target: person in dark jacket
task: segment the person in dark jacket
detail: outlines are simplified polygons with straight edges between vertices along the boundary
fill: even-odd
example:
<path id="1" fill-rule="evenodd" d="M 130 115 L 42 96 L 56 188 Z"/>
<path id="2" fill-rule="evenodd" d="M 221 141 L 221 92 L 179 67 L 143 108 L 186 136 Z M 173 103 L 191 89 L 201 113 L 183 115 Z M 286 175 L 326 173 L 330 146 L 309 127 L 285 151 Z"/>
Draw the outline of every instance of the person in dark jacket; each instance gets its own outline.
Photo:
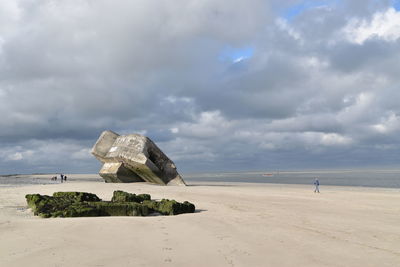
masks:
<path id="1" fill-rule="evenodd" d="M 314 193 L 320 193 L 319 188 L 319 184 L 320 186 L 319 180 L 316 178 L 314 182 L 315 188 Z"/>

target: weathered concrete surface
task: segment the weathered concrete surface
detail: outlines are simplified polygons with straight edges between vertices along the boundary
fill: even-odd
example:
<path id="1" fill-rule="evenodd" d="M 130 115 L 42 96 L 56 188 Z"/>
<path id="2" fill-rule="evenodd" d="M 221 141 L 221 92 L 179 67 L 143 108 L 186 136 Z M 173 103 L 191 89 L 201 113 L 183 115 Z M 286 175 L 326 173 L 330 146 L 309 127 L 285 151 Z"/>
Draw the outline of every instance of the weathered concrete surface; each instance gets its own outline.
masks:
<path id="1" fill-rule="evenodd" d="M 104 178 L 106 182 L 132 182 L 145 181 L 151 183 L 166 185 L 186 185 L 182 178 L 177 171 L 174 163 L 147 137 L 137 134 L 133 134 L 121 136 L 111 131 L 104 131 L 101 135 L 92 149 L 92 154 L 104 164 L 99 173 Z"/>
<path id="2" fill-rule="evenodd" d="M 127 168 L 126 168 L 122 162 L 108 162 L 104 163 L 99 173 L 105 180 L 107 182 L 114 183 L 123 182 L 121 183 L 128 182 L 143 182 L 144 180 L 138 176 L 138 175 Z"/>

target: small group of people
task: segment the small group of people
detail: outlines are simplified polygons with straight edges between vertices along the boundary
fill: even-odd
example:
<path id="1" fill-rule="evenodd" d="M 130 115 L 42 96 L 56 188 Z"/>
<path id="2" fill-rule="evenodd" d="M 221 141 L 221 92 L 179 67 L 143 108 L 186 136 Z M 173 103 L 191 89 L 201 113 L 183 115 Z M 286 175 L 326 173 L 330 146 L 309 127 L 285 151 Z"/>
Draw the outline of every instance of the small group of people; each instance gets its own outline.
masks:
<path id="1" fill-rule="evenodd" d="M 63 174 L 60 174 L 61 183 L 66 182 L 67 180 L 67 176 Z M 58 177 L 56 176 L 58 175 L 54 176 L 50 179 L 53 181 L 57 181 Z"/>
<path id="2" fill-rule="evenodd" d="M 60 174 L 61 180 L 61 184 L 64 180 L 65 183 L 67 180 L 67 176 L 63 174 Z"/>

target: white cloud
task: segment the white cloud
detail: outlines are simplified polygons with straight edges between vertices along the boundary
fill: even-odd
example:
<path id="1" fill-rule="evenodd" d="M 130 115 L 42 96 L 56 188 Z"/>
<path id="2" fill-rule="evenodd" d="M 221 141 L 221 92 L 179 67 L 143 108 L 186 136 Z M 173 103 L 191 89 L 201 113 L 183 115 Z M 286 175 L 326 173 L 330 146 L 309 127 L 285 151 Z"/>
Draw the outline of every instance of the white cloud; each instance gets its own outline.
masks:
<path id="1" fill-rule="evenodd" d="M 13 152 L 13 150 L 11 149 L 6 149 L 3 153 L 3 157 L 6 159 L 4 160 L 17 161 L 26 160 L 30 160 L 34 154 L 34 151 L 30 150 L 21 150 L 21 147 L 17 147 L 17 151 L 19 152 Z"/>
<path id="2" fill-rule="evenodd" d="M 169 96 L 165 98 L 164 97 L 164 101 L 166 101 L 173 104 L 186 103 L 192 103 L 193 101 L 193 99 L 186 97 L 179 97 L 173 96 Z"/>
<path id="3" fill-rule="evenodd" d="M 329 146 L 340 145 L 347 145 L 351 143 L 352 142 L 351 138 L 334 133 L 328 133 L 326 134 L 322 134 L 321 137 L 321 144 Z"/>
<path id="4" fill-rule="evenodd" d="M 235 59 L 234 58 L 233 63 L 238 63 L 244 60 L 245 59 L 247 58 L 245 57 L 239 57 Z"/>
<path id="5" fill-rule="evenodd" d="M 303 43 L 302 37 L 301 34 L 292 27 L 290 25 L 285 19 L 279 18 L 275 20 L 275 22 L 278 28 L 283 31 L 287 33 L 288 35 L 294 39 Z"/>
<path id="6" fill-rule="evenodd" d="M 177 127 L 178 131 L 183 135 L 188 136 L 200 138 L 210 138 L 224 135 L 231 126 L 231 122 L 224 118 L 219 110 L 209 111 L 201 112 L 198 116 L 195 122 L 191 123 L 184 123 Z"/>
<path id="7" fill-rule="evenodd" d="M 175 127 L 170 129 L 171 133 L 175 133 L 173 134 L 179 133 L 179 128 Z"/>
<path id="8" fill-rule="evenodd" d="M 23 158 L 22 153 L 18 152 L 17 152 L 13 154 L 8 156 L 7 158 L 10 160 L 16 161 L 24 159 Z"/>
<path id="9" fill-rule="evenodd" d="M 348 124 L 361 121 L 365 118 L 369 118 L 370 112 L 373 112 L 372 107 L 373 109 L 374 94 L 370 92 L 361 92 L 355 97 L 355 101 L 352 105 L 346 106 L 343 110 L 339 112 L 337 116 L 338 120 L 344 123 Z M 346 103 L 348 103 L 348 95 L 344 98 L 347 99 Z"/>
<path id="10" fill-rule="evenodd" d="M 6 35 L 12 32 L 13 29 L 20 20 L 23 12 L 19 6 L 18 1 L 1 1 L 0 4 L 0 38 L 2 35 Z"/>
<path id="11" fill-rule="evenodd" d="M 389 134 L 399 130 L 400 128 L 400 117 L 395 114 L 396 113 L 390 112 L 391 113 L 387 116 L 381 119 L 380 123 L 371 126 L 377 132 L 383 134 Z"/>
<path id="12" fill-rule="evenodd" d="M 379 38 L 388 41 L 396 41 L 400 36 L 400 13 L 393 8 L 389 8 L 384 11 L 376 12 L 373 16 L 369 22 L 365 19 L 361 19 L 355 18 L 349 21 L 348 25 L 343 30 L 349 41 L 359 44 L 363 44 L 367 40 L 373 38 Z"/>

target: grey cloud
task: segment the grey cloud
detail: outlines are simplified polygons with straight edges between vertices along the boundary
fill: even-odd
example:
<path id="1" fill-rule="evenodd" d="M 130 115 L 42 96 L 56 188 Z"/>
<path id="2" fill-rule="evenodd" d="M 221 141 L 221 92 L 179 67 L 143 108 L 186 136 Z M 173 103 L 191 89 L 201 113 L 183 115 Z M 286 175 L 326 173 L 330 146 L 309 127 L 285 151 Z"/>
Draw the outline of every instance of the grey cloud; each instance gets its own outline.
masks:
<path id="1" fill-rule="evenodd" d="M 333 6 L 309 8 L 289 22 L 280 17 L 281 10 L 301 1 L 191 1 L 92 1 L 25 1 L 1 4 L 0 17 L 0 144 L 5 148 L 0 156 L 0 165 L 3 172 L 64 169 L 73 172 L 94 172 L 99 165 L 88 154 L 88 150 L 102 130 L 109 129 L 122 133 L 138 132 L 146 134 L 155 140 L 183 170 L 223 169 L 298 168 L 367 165 L 372 162 L 385 163 L 384 159 L 377 161 L 378 154 L 391 164 L 398 155 L 390 148 L 399 146 L 396 130 L 400 112 L 396 97 L 399 93 L 398 42 L 372 38 L 358 46 L 348 41 L 342 31 L 352 18 L 371 19 L 374 13 L 390 6 L 388 1 L 341 1 Z M 254 48 L 254 55 L 237 63 L 220 60 L 220 55 L 227 46 L 237 49 L 250 46 Z M 345 153 L 351 160 L 342 159 Z"/>
<path id="2" fill-rule="evenodd" d="M 366 41 L 363 45 L 344 43 L 339 44 L 330 51 L 330 61 L 333 67 L 341 71 L 346 72 L 365 70 L 371 70 L 375 72 L 382 72 L 381 67 L 387 65 L 386 61 L 391 59 L 394 55 L 398 57 L 399 46 L 400 42 L 396 43 L 389 43 L 385 41 L 377 39 L 372 39 Z"/>

